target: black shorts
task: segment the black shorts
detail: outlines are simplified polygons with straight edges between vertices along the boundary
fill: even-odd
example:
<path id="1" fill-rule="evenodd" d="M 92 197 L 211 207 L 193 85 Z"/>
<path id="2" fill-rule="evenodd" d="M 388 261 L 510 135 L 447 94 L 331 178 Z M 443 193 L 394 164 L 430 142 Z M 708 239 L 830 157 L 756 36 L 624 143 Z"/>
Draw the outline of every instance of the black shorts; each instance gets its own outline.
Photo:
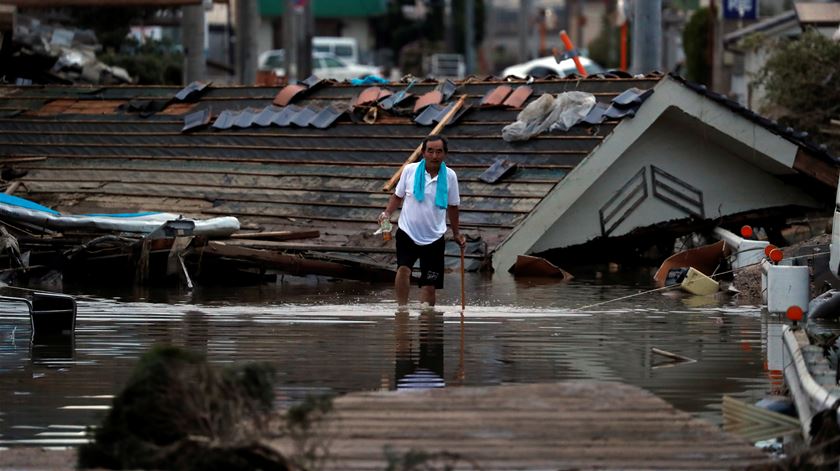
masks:
<path id="1" fill-rule="evenodd" d="M 444 285 L 444 255 L 445 243 L 444 236 L 428 245 L 421 245 L 417 244 L 402 230 L 398 229 L 396 235 L 397 265 L 412 268 L 419 258 L 420 264 L 421 276 L 419 280 L 419 286 L 433 285 L 437 289 L 442 289 Z"/>

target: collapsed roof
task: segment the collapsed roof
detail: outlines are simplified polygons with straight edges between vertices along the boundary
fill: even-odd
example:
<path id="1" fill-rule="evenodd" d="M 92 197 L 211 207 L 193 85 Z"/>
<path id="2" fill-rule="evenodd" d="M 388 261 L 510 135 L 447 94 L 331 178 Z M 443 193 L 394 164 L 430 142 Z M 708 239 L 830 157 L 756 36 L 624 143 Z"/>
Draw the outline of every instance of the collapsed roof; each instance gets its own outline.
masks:
<path id="1" fill-rule="evenodd" d="M 237 216 L 245 229 L 267 231 L 318 229 L 320 238 L 271 244 L 270 250 L 353 255 L 383 261 L 392 257 L 392 244 L 372 235 L 376 219 L 390 194 L 382 189 L 421 141 L 437 127 L 449 141 L 448 163 L 459 175 L 462 197 L 461 224 L 468 237 L 468 270 L 491 264 L 497 269 L 507 269 L 516 253 L 530 253 L 563 212 L 550 208 L 547 200 L 561 194 L 565 178 L 584 162 L 599 154 L 622 152 L 644 133 L 625 131 L 621 146 L 603 144 L 638 111 L 657 110 L 642 119 L 655 121 L 662 116 L 673 93 L 688 94 L 790 144 L 797 151 L 798 169 L 792 159 L 788 167 L 821 185 L 836 186 L 836 165 L 831 157 L 792 130 L 778 128 L 716 96 L 676 78 L 654 75 L 632 78 L 613 75 L 530 81 L 471 78 L 463 82 L 416 81 L 366 87 L 314 80 L 285 87 L 220 87 L 194 84 L 189 88 L 125 86 L 0 87 L 0 162 L 26 173 L 16 194 L 63 212 L 156 211 L 175 212 L 191 217 Z M 565 131 L 548 131 L 523 141 L 506 142 L 501 129 L 515 121 L 520 110 L 546 93 L 556 94 L 568 91 L 590 92 L 600 105 L 582 122 Z M 659 94 L 644 91 L 669 86 L 657 105 L 649 105 Z M 454 265 L 459 249 L 452 243 L 446 249 Z M 452 114 L 453 103 L 464 95 L 464 105 Z M 758 146 L 763 155 L 775 152 Z"/>

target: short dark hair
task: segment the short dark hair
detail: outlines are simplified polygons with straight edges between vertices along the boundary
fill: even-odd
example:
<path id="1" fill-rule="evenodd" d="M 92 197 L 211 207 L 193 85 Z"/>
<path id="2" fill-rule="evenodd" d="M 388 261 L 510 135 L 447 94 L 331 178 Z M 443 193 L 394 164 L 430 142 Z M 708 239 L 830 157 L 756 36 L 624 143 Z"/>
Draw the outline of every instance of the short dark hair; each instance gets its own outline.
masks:
<path id="1" fill-rule="evenodd" d="M 425 152 L 427 147 L 427 143 L 431 142 L 440 141 L 443 143 L 443 148 L 444 152 L 448 152 L 448 144 L 447 140 L 444 136 L 440 135 L 429 135 L 423 139 L 422 143 L 421 152 Z"/>

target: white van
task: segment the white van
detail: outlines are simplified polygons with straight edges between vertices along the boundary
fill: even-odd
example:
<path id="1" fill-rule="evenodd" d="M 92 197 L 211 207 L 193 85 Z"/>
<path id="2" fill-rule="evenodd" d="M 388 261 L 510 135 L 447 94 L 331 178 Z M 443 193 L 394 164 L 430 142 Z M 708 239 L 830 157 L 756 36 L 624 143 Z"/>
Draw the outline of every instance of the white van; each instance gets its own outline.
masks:
<path id="1" fill-rule="evenodd" d="M 359 52 L 358 43 L 355 38 L 347 37 L 313 37 L 312 43 L 313 49 L 313 53 L 323 53 L 333 55 L 351 64 L 359 64 L 360 59 Z"/>

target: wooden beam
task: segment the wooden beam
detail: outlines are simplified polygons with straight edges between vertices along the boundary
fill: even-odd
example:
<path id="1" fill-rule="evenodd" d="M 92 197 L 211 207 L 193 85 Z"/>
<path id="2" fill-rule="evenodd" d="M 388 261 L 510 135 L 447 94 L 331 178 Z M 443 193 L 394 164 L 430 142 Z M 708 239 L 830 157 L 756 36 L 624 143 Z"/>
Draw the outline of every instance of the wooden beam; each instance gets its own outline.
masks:
<path id="1" fill-rule="evenodd" d="M 422 143 L 420 143 L 408 158 L 383 187 L 383 191 L 389 192 L 393 189 L 400 177 L 405 166 L 416 161 L 422 152 Z M 434 128 L 429 135 L 429 136 L 441 134 L 440 133 L 449 121 L 458 111 L 462 106 L 468 96 L 464 93 L 459 99 L 453 107 Z"/>
<path id="2" fill-rule="evenodd" d="M 343 263 L 316 259 L 264 250 L 259 250 L 243 247 L 238 247 L 217 241 L 209 241 L 208 245 L 195 249 L 195 253 L 202 254 L 202 256 L 212 255 L 232 259 L 248 261 L 259 264 L 267 268 L 275 269 L 292 275 L 303 276 L 310 274 L 368 281 L 389 281 L 393 279 L 394 272 L 381 266 Z"/>
<path id="3" fill-rule="evenodd" d="M 306 230 L 304 231 L 296 231 L 252 232 L 233 233 L 229 238 L 238 239 L 246 239 L 269 240 L 281 241 L 312 238 L 316 238 L 320 237 L 320 230 Z"/>
<path id="4" fill-rule="evenodd" d="M 840 169 L 835 165 L 829 163 L 812 155 L 808 152 L 800 148 L 796 154 L 793 166 L 794 169 L 807 175 L 827 185 L 831 188 L 836 188 L 838 184 L 838 177 L 840 177 Z"/>

